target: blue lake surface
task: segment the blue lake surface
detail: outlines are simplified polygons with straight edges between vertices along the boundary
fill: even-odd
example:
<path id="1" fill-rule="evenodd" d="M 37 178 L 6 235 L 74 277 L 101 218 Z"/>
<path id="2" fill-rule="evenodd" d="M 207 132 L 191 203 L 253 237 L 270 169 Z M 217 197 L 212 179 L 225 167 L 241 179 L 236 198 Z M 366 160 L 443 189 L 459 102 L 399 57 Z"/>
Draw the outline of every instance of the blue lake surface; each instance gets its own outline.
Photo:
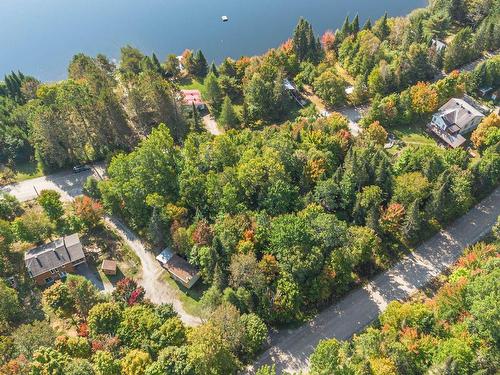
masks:
<path id="1" fill-rule="evenodd" d="M 405 15 L 415 8 L 425 6 L 428 0 L 172 0 L 0 0 L 0 77 L 12 70 L 19 70 L 45 81 L 65 78 L 68 63 L 74 54 L 81 52 L 91 55 L 102 53 L 111 58 L 118 58 L 120 47 L 129 44 L 148 54 L 155 52 L 162 61 L 168 53 L 180 54 L 185 48 L 202 49 L 208 60 L 219 62 L 226 56 L 237 58 L 243 55 L 259 54 L 289 38 L 300 16 L 309 19 L 318 35 L 328 29 L 335 29 L 340 27 L 346 15 L 353 17 L 358 12 L 362 25 L 368 17 L 376 19 L 386 11 L 392 16 Z M 229 22 L 221 22 L 222 15 L 229 16 Z"/>

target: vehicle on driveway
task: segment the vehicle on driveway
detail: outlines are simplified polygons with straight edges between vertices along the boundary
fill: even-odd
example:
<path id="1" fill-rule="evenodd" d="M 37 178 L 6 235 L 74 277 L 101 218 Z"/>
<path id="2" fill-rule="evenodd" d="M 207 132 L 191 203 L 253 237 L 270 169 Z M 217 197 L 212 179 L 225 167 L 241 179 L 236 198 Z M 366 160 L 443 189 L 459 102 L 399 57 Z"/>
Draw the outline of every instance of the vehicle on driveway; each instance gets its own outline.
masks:
<path id="1" fill-rule="evenodd" d="M 90 170 L 91 168 L 90 166 L 86 165 L 76 165 L 78 166 L 74 166 L 72 170 L 73 170 L 73 173 L 78 173 Z"/>

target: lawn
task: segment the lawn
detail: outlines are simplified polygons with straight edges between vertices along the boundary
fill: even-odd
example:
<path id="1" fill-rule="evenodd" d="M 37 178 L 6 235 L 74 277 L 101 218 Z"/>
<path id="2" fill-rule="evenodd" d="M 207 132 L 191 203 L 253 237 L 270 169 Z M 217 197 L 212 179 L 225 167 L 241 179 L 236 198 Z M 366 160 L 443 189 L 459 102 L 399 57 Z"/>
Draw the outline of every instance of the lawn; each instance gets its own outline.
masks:
<path id="1" fill-rule="evenodd" d="M 42 166 L 35 161 L 30 161 L 20 164 L 16 165 L 14 168 L 15 177 L 15 181 L 18 182 L 34 178 L 43 176 L 44 174 L 41 167 Z"/>
<path id="2" fill-rule="evenodd" d="M 169 274 L 165 271 L 162 276 L 162 279 L 166 282 L 175 290 L 176 290 L 178 299 L 180 300 L 184 308 L 187 313 L 196 316 L 201 316 L 203 311 L 200 301 L 201 297 L 203 293 L 207 288 L 200 280 L 190 289 L 186 288 L 171 278 Z"/>
<path id="3" fill-rule="evenodd" d="M 184 77 L 179 81 L 179 85 L 180 89 L 191 90 L 199 90 L 202 94 L 202 96 L 205 92 L 205 87 L 203 81 L 190 77 Z"/>
<path id="4" fill-rule="evenodd" d="M 411 125 L 406 125 L 388 129 L 388 131 L 392 133 L 396 136 L 397 140 L 404 142 L 404 145 L 427 146 L 437 146 L 436 142 L 431 136 L 426 133 L 424 129 L 424 125 L 420 124 L 413 124 Z M 387 151 L 394 155 L 400 151 L 402 147 L 398 145 L 396 145 Z"/>

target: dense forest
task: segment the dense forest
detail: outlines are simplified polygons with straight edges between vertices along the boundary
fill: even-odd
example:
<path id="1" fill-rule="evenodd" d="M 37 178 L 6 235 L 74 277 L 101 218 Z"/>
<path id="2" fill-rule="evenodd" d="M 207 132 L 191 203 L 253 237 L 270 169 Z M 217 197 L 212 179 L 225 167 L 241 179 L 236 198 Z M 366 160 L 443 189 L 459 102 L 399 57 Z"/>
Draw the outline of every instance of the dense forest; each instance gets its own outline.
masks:
<path id="1" fill-rule="evenodd" d="M 84 187 L 85 195 L 66 206 L 55 191 L 44 191 L 36 201 L 23 204 L 5 193 L 0 198 L 0 373 L 11 375 L 114 375 L 219 375 L 234 374 L 260 352 L 268 337 L 268 327 L 305 321 L 320 309 L 409 252 L 416 245 L 458 217 L 498 186 L 500 175 L 500 116 L 491 112 L 470 136 L 474 154 L 462 149 L 446 149 L 431 145 L 407 145 L 394 154 L 384 148 L 390 130 L 424 124 L 433 112 L 452 97 L 467 93 L 477 97 L 479 88 L 500 86 L 500 58 L 488 56 L 470 72 L 454 70 L 500 47 L 500 2 L 496 0 L 437 0 L 405 17 L 391 18 L 386 15 L 374 22 L 347 18 L 340 29 L 317 36 L 308 21 L 300 19 L 290 40 L 261 56 L 226 59 L 219 65 L 208 64 L 202 51 L 185 50 L 180 61 L 172 54 L 162 62 L 130 46 L 122 47 L 119 65 L 102 56 L 75 55 L 68 67 L 68 80 L 47 84 L 20 72 L 11 72 L 0 84 L 0 184 L 13 181 L 19 164 L 36 161 L 45 172 L 105 159 L 108 177 L 101 181 L 89 178 Z M 372 328 L 347 345 L 328 340 L 320 345 L 311 359 L 314 374 L 448 373 L 452 374 L 495 373 L 498 358 L 491 290 L 497 251 L 493 244 L 474 247 L 435 298 L 424 303 L 393 304 L 381 318 L 381 328 Z M 102 294 L 83 277 L 71 276 L 40 292 L 26 274 L 22 260 L 23 251 L 50 238 L 75 232 L 86 233 L 101 227 L 104 211 L 122 219 L 155 250 L 168 246 L 200 270 L 205 290 L 201 299 L 205 322 L 197 327 L 186 327 L 170 305 L 156 305 L 145 299 L 145 290 L 126 276 L 111 294 Z M 215 137 L 204 129 L 198 109 L 181 105 L 180 90 L 197 82 L 211 114 L 226 132 Z M 287 79 L 318 96 L 332 112 L 322 117 L 313 105 L 299 107 L 282 83 Z M 348 119 L 334 110 L 342 106 L 368 104 L 360 136 L 351 134 Z M 446 49 L 438 51 L 436 39 L 446 42 Z M 62 332 L 57 325 L 62 322 L 73 328 Z M 272 374 L 272 369 L 263 368 L 260 375 Z M 17 278 L 17 289 L 7 282 Z"/>
<path id="2" fill-rule="evenodd" d="M 160 122 L 167 124 L 176 143 L 181 143 L 190 129 L 199 127 L 199 118 L 179 103 L 179 88 L 186 73 L 204 83 L 204 97 L 212 113 L 225 128 L 249 127 L 254 128 L 287 120 L 295 105 L 282 85 L 283 78 L 294 79 L 298 87 L 310 86 L 327 105 L 358 104 L 374 99 L 374 109 L 381 107 L 393 115 L 388 124 L 413 121 L 411 115 L 406 113 L 405 106 L 412 105 L 403 93 L 401 98 L 392 95 L 420 82 L 431 80 L 444 68 L 447 73 L 479 57 L 482 51 L 494 51 L 500 47 L 500 6 L 497 0 L 435 0 L 426 8 L 414 10 L 408 17 L 390 18 L 386 15 L 372 24 L 369 19 L 362 27 L 357 15 L 351 22 L 348 17 L 337 32 L 328 31 L 318 39 L 308 21 L 300 20 L 291 39 L 262 56 L 235 60 L 228 58 L 219 66 L 208 65 L 202 52 L 186 50 L 183 54 L 182 72 L 175 55 L 169 55 L 162 64 L 155 55 L 145 56 L 138 49 L 128 46 L 122 48 L 119 67 L 102 55 L 91 57 L 78 53 L 68 66 L 68 79 L 57 83 L 44 83 L 21 73 L 10 73 L 0 85 L 0 161 L 10 169 L 27 160 L 37 160 L 46 171 L 84 162 L 108 157 L 117 151 L 129 151 Z M 472 92 L 480 87 L 497 85 L 500 74 L 497 61 L 470 74 L 466 79 L 468 91 Z M 449 44 L 445 51 L 436 49 L 435 40 L 441 40 Z M 354 85 L 353 92 L 347 95 L 343 89 L 349 84 Z M 309 106 L 303 112 L 309 115 L 315 110 Z M 403 107 L 395 115 L 392 107 Z"/>
<path id="3" fill-rule="evenodd" d="M 392 302 L 380 317 L 378 325 L 369 328 L 349 342 L 341 343 L 334 339 L 321 341 L 311 357 L 311 375 L 328 374 L 482 374 L 492 374 L 498 372 L 499 325 L 498 290 L 499 269 L 499 245 L 480 243 L 467 250 L 465 254 L 458 262 L 444 284 L 430 298 L 423 296 L 406 303 Z M 275 373 L 271 368 L 263 368 L 258 375 L 270 375 Z"/>

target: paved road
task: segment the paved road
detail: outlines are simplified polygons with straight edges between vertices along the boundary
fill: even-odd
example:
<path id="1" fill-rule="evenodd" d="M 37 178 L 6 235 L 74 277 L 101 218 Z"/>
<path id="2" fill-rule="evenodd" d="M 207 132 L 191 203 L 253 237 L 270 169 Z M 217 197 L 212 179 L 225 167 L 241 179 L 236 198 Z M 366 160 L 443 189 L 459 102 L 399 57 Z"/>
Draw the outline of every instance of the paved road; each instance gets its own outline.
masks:
<path id="1" fill-rule="evenodd" d="M 21 201 L 25 201 L 33 199 L 37 197 L 37 190 L 38 192 L 45 189 L 50 189 L 59 191 L 61 195 L 61 199 L 65 201 L 70 201 L 77 196 L 82 194 L 82 187 L 87 178 L 92 175 L 97 178 L 100 178 L 96 171 L 102 176 L 105 172 L 104 166 L 97 163 L 92 170 L 86 171 L 79 173 L 74 173 L 70 170 L 63 171 L 58 173 L 24 181 L 17 183 L 0 187 L 0 191 L 6 192 L 15 196 Z"/>
<path id="2" fill-rule="evenodd" d="M 140 239 L 127 227 L 120 221 L 114 217 L 106 216 L 105 221 L 121 236 L 140 258 L 142 266 L 142 276 L 138 283 L 146 290 L 146 297 L 156 304 L 165 303 L 171 303 L 185 324 L 192 326 L 200 325 L 201 321 L 200 318 L 191 315 L 186 312 L 178 298 L 178 291 L 174 289 L 161 278 L 166 272 L 159 264 L 152 252 L 146 250 Z"/>
<path id="3" fill-rule="evenodd" d="M 464 248 L 476 242 L 490 230 L 500 213 L 500 188 L 497 188 L 492 194 L 445 230 L 441 231 L 416 249 L 414 253 L 404 258 L 392 268 L 374 278 L 369 284 L 350 293 L 336 304 L 325 310 L 309 323 L 296 329 L 283 330 L 273 337 L 271 346 L 247 372 L 251 373 L 264 364 L 275 364 L 278 371 L 287 371 L 292 373 L 306 370 L 308 366 L 308 358 L 320 340 L 334 337 L 341 340 L 349 339 L 352 335 L 361 330 L 378 317 L 390 301 L 406 299 L 454 263 L 460 257 Z"/>

